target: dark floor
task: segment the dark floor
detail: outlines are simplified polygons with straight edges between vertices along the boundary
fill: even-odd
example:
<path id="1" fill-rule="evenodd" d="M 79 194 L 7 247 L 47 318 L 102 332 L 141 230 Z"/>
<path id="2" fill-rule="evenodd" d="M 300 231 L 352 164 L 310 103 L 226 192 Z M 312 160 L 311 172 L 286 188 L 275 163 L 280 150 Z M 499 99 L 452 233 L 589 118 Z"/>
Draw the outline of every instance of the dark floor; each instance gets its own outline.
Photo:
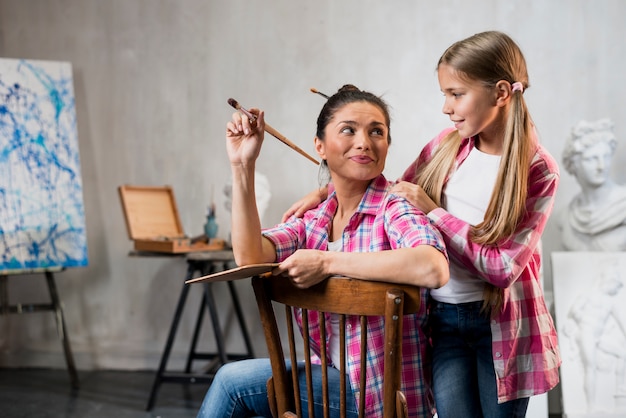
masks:
<path id="1" fill-rule="evenodd" d="M 35 369 L 0 369 L 0 418 L 128 418 L 132 417 L 147 418 L 192 418 L 196 416 L 209 384 L 184 384 L 167 382 L 160 385 L 154 407 L 150 412 L 145 410 L 156 372 L 104 371 L 79 372 L 80 389 L 72 391 L 67 370 Z M 550 414 L 550 418 L 560 418 L 560 415 Z"/>
<path id="2" fill-rule="evenodd" d="M 0 418 L 84 418 L 127 418 L 134 417 L 191 418 L 196 416 L 208 387 L 207 383 L 185 384 L 167 382 L 160 385 L 155 404 L 151 412 L 145 410 L 156 372 L 100 371 L 79 372 L 79 390 L 72 390 L 67 370 L 33 369 L 0 369 Z"/>

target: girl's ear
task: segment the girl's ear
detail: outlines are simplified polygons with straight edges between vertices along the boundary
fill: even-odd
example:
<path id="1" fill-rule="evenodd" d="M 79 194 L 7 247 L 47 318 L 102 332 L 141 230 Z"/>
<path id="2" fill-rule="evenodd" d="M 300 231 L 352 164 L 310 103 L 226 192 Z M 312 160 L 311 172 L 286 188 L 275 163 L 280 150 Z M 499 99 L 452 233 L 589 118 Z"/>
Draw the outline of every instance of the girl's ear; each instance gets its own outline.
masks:
<path id="1" fill-rule="evenodd" d="M 502 107 L 509 103 L 512 96 L 512 89 L 511 84 L 505 80 L 501 80 L 496 83 L 496 106 Z"/>
<path id="2" fill-rule="evenodd" d="M 325 146 L 325 142 L 320 139 L 316 136 L 314 139 L 315 147 L 316 151 L 322 160 L 326 160 Z"/>

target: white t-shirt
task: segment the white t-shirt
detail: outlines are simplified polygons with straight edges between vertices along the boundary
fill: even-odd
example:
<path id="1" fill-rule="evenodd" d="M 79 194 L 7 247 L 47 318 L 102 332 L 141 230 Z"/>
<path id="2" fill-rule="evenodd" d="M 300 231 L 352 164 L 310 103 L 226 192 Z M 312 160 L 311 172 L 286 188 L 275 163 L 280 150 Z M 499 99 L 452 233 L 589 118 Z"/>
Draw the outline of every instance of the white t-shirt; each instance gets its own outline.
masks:
<path id="1" fill-rule="evenodd" d="M 446 209 L 450 214 L 472 225 L 476 225 L 482 222 L 493 191 L 500 163 L 501 156 L 484 153 L 474 147 L 466 159 L 452 175 L 447 184 L 444 194 Z M 451 262 L 450 267 L 450 278 L 447 284 L 440 288 L 431 290 L 431 296 L 437 301 L 456 304 L 483 300 L 483 294 L 485 282 L 476 276 L 471 274 L 465 269 Z"/>

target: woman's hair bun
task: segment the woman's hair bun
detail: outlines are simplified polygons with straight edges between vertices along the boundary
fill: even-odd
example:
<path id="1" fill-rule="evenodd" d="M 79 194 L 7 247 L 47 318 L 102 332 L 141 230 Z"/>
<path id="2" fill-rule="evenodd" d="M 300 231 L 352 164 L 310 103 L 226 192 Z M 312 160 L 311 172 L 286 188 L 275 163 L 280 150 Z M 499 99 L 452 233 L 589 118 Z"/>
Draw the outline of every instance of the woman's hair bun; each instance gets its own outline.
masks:
<path id="1" fill-rule="evenodd" d="M 351 84 L 344 84 L 338 91 L 338 93 L 354 91 L 360 91 L 360 89 L 355 86 Z"/>

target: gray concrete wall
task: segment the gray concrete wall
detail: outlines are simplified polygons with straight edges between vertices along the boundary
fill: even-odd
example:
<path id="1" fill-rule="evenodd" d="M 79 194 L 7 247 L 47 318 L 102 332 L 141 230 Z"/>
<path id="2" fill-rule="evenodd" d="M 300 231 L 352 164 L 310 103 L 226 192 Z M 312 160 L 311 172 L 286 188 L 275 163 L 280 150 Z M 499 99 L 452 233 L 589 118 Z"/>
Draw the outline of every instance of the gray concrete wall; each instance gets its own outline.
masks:
<path id="1" fill-rule="evenodd" d="M 201 232 L 206 207 L 214 197 L 221 237 L 228 238 L 229 218 L 221 191 L 230 174 L 224 144 L 224 126 L 232 111 L 225 101 L 231 96 L 247 106 L 264 108 L 269 123 L 311 154 L 316 119 L 322 99 L 308 91 L 311 86 L 330 94 L 347 81 L 382 95 L 393 106 L 393 143 L 385 172 L 389 178 L 397 178 L 430 138 L 450 123 L 441 112 L 442 100 L 434 70 L 439 55 L 451 42 L 483 30 L 496 29 L 508 32 L 521 46 L 529 63 L 531 86 L 525 95 L 545 146 L 559 161 L 564 141 L 572 126 L 581 119 L 613 118 L 620 143 L 613 171 L 618 182 L 626 183 L 625 112 L 626 3 L 616 0 L 415 1 L 382 2 L 369 0 L 298 2 L 283 0 L 271 2 L 184 0 L 0 0 L 0 53 L 1 57 L 69 61 L 73 64 L 89 252 L 89 266 L 59 273 L 57 279 L 78 368 L 156 369 L 184 274 L 185 261 L 171 258 L 145 259 L 127 257 L 131 248 L 116 188 L 122 184 L 173 185 L 185 231 L 191 235 Z M 65 366 L 51 314 L 0 317 L 0 366 Z M 278 223 L 283 210 L 317 184 L 317 167 L 268 135 L 257 167 L 271 182 L 272 198 L 264 224 Z M 40 276 L 25 276 L 10 280 L 10 299 L 23 302 L 48 298 Z M 237 282 L 259 356 L 265 354 L 265 348 L 249 283 Z M 224 287 L 217 290 L 230 347 L 242 347 Z M 544 238 L 546 288 L 551 289 L 550 252 L 560 249 L 558 235 L 551 221 Z M 180 342 L 190 339 L 201 287 L 194 289 L 179 334 Z M 556 211 L 564 207 L 578 189 L 576 181 L 563 170 Z M 172 367 L 181 366 L 187 345 L 175 345 Z M 209 349 L 214 345 L 207 337 L 202 345 Z"/>

